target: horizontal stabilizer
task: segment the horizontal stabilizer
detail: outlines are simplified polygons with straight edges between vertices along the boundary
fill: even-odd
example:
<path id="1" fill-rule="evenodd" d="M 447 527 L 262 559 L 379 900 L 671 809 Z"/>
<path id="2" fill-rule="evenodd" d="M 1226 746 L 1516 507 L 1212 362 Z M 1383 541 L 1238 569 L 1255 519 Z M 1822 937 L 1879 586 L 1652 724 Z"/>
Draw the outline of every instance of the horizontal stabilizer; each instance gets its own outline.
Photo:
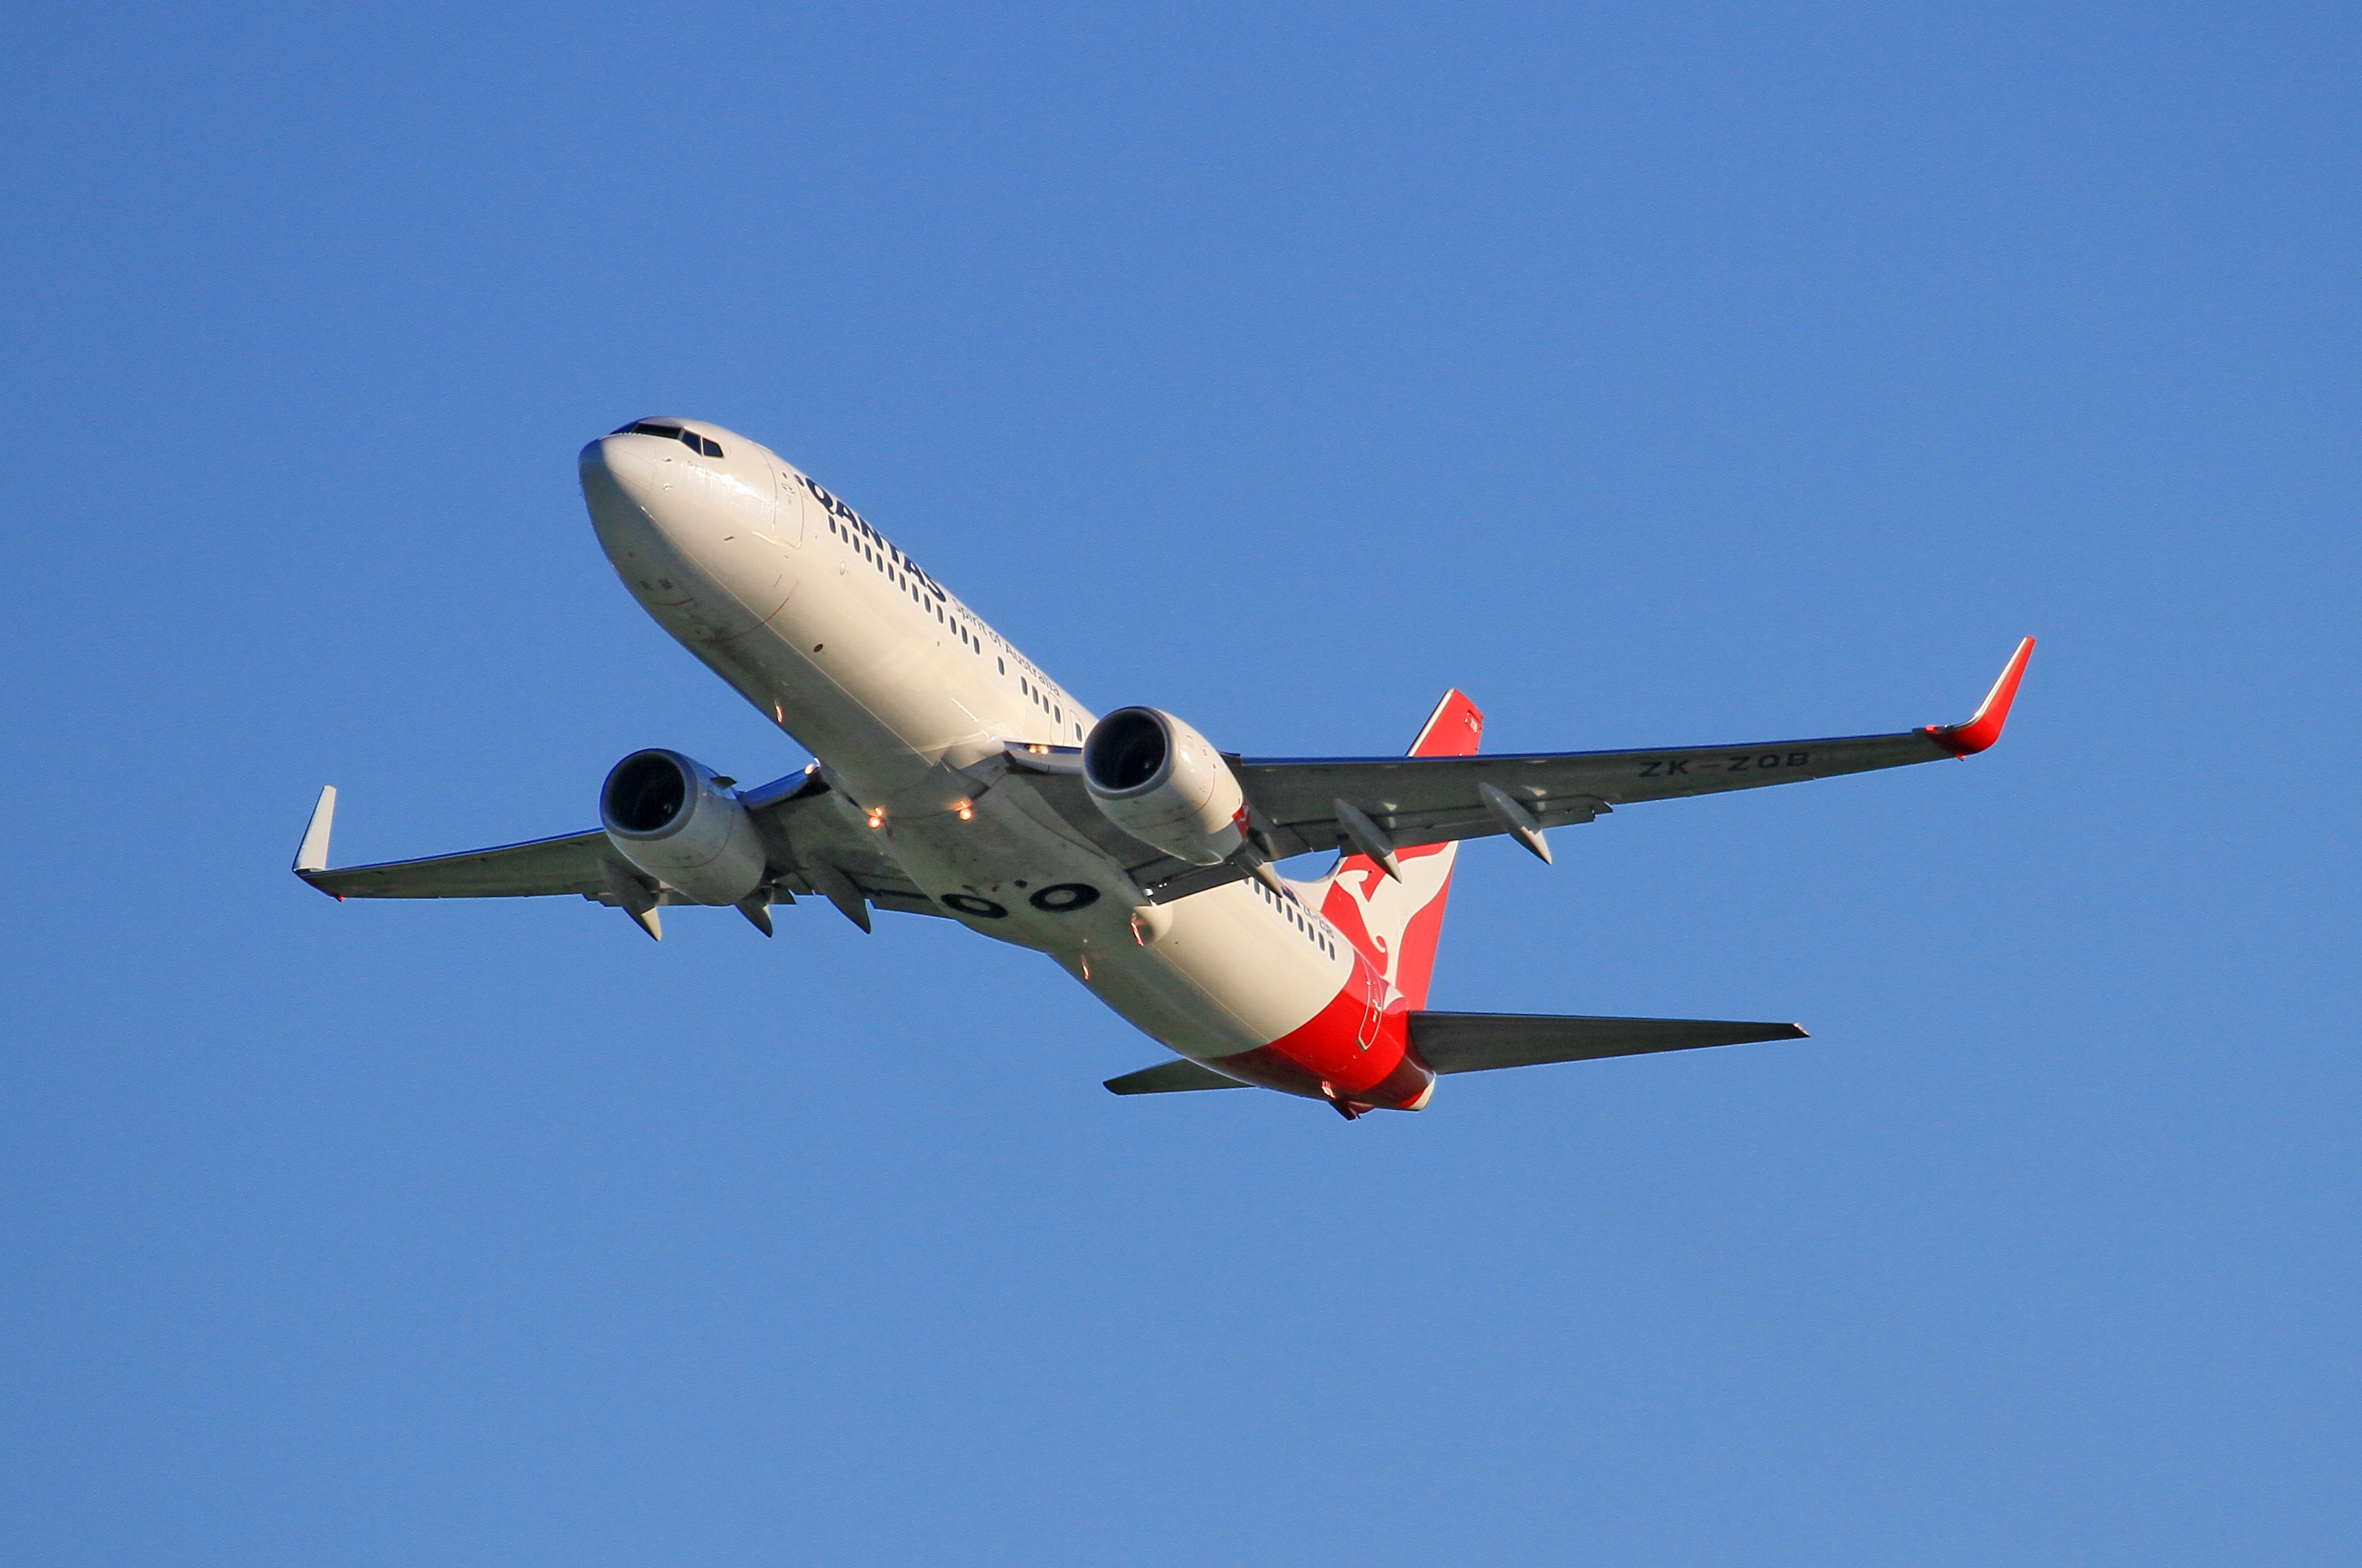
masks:
<path id="1" fill-rule="evenodd" d="M 1418 1055 L 1439 1075 L 1807 1037 L 1805 1030 L 1794 1023 L 1420 1011 L 1408 1015 L 1409 1039 Z"/>
<path id="2" fill-rule="evenodd" d="M 1248 1086 L 1185 1057 L 1107 1080 L 1104 1087 L 1119 1096 L 1242 1088 Z"/>

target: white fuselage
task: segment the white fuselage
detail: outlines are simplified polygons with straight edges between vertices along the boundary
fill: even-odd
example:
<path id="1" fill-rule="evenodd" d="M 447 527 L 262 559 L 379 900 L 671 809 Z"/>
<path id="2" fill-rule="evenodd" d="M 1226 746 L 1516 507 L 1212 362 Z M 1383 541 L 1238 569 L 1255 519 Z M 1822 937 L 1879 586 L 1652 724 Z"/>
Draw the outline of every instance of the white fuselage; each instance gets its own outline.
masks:
<path id="1" fill-rule="evenodd" d="M 1365 961 L 1320 914 L 1322 886 L 1307 884 L 1294 904 L 1242 881 L 1154 907 L 1109 856 L 1004 775 L 1008 743 L 1078 746 L 1096 716 L 843 502 L 756 442 L 704 422 L 667 420 L 705 437 L 703 451 L 657 435 L 623 433 L 590 444 L 580 458 L 585 494 L 601 543 L 627 588 L 664 628 L 809 751 L 845 810 L 947 914 L 986 936 L 1047 953 L 1123 1018 L 1179 1053 L 1206 1061 L 1235 1056 L 1294 1034 L 1339 999 Z M 1084 909 L 1043 909 L 1030 900 L 1045 889 L 1079 882 L 1103 895 Z"/>

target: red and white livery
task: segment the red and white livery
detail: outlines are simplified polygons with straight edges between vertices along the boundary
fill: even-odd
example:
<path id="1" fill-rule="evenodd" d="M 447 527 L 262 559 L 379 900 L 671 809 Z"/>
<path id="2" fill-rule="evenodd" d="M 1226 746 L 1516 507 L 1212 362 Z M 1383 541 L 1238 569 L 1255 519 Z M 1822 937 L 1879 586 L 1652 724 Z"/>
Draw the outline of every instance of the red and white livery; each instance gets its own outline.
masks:
<path id="1" fill-rule="evenodd" d="M 298 877 L 338 899 L 579 895 L 624 911 L 654 938 L 666 905 L 734 906 L 767 935 L 776 906 L 819 898 L 867 931 L 875 910 L 934 915 L 1048 956 L 1175 1058 L 1109 1082 L 1120 1095 L 1257 1086 L 1325 1101 L 1350 1119 L 1374 1109 L 1420 1110 L 1448 1073 L 1802 1036 L 1788 1023 L 1438 1012 L 1426 1005 L 1459 842 L 1503 834 L 1548 862 L 1547 832 L 1628 804 L 1969 756 L 1998 739 L 2033 644 L 2023 641 L 1970 722 L 1869 736 L 1650 750 L 1485 755 L 1482 712 L 1460 691 L 1447 693 L 1401 757 L 1253 759 L 1224 751 L 1176 715 L 1140 706 L 1096 716 L 845 502 L 759 444 L 700 420 L 638 420 L 582 449 L 581 485 L 598 539 L 624 585 L 656 621 L 816 758 L 802 771 L 750 790 L 674 751 L 646 749 L 619 761 L 601 789 L 599 829 L 522 845 L 358 867 L 327 868 L 336 790 L 324 788 L 294 862 Z M 1310 879 L 1281 875 L 1279 865 L 1320 851 L 1338 858 Z"/>

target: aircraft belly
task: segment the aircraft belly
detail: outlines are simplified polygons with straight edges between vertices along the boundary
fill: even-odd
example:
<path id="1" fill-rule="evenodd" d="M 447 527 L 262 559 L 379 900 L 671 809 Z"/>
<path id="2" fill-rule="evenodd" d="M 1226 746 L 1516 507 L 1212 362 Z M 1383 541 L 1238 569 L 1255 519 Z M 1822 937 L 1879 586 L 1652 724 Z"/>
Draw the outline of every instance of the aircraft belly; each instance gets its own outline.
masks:
<path id="1" fill-rule="evenodd" d="M 914 652 L 891 618 L 859 602 L 850 591 L 815 585 L 792 599 L 772 620 L 736 637 L 720 640 L 679 639 L 751 702 L 828 765 L 864 805 L 917 803 L 941 808 L 974 787 L 963 780 L 946 781 L 928 753 L 954 750 L 963 738 L 979 754 L 991 743 L 973 713 L 922 668 L 912 668 Z M 935 731 L 937 743 L 932 749 L 913 744 L 911 732 L 924 725 Z"/>
<path id="2" fill-rule="evenodd" d="M 1140 944 L 1131 929 L 1132 910 L 1146 901 L 1120 868 L 1095 846 L 1045 827 L 1024 808 L 1026 803 L 1003 788 L 979 789 L 955 769 L 936 767 L 933 790 L 947 794 L 965 786 L 970 816 L 964 821 L 955 808 L 885 813 L 882 845 L 916 884 L 969 928 L 999 940 L 1044 951 L 1078 953 Z"/>
<path id="3" fill-rule="evenodd" d="M 1344 965 L 1330 961 L 1241 886 L 1216 889 L 1152 910 L 1120 867 L 1098 849 L 1038 822 L 1007 787 L 978 792 L 967 822 L 950 812 L 889 819 L 883 847 L 948 912 L 981 935 L 1048 953 L 1127 1021 L 1183 1054 L 1208 1059 L 1256 1050 L 1305 1027 L 1330 1003 L 1343 985 Z"/>
<path id="4" fill-rule="evenodd" d="M 1101 1002 L 1139 1031 L 1181 1055 L 1198 1060 L 1211 1060 L 1250 1051 L 1263 1043 L 1250 1024 L 1162 955 L 1118 956 L 1094 964 L 1088 979 L 1082 979 L 1078 959 L 1062 958 L 1062 965 Z"/>
<path id="5" fill-rule="evenodd" d="M 1180 1053 L 1262 1087 L 1361 1106 L 1407 1108 L 1424 1104 L 1434 1076 L 1407 1051 L 1407 1005 L 1365 957 L 1330 961 L 1242 884 L 1187 898 L 1175 905 L 1174 932 L 1136 964 L 1119 965 L 1091 977 L 1092 989 L 1129 1021 Z"/>
<path id="6" fill-rule="evenodd" d="M 601 490 L 593 498 L 593 517 L 618 575 L 654 620 L 755 706 L 858 787 L 865 799 L 886 799 L 923 785 L 933 771 L 932 756 L 968 739 L 979 749 L 991 738 L 971 707 L 957 701 L 960 688 L 982 679 L 954 666 L 917 613 L 876 587 L 819 568 L 800 583 L 800 555 L 732 514 L 685 510 L 667 530 L 645 525 L 645 514 L 630 499 Z"/>
<path id="7" fill-rule="evenodd" d="M 788 607 L 774 635 L 800 673 L 794 684 L 782 683 L 775 695 L 775 719 L 826 762 L 868 803 L 898 808 L 939 808 L 974 790 L 973 781 L 945 779 L 938 760 L 966 763 L 997 751 L 1000 735 L 980 713 L 993 704 L 981 679 L 895 603 L 880 605 L 845 580 L 826 577 Z"/>
<path id="8" fill-rule="evenodd" d="M 1297 935 L 1241 886 L 1195 895 L 1170 906 L 1170 931 L 1153 943 L 1113 955 L 1113 962 L 1095 962 L 1086 984 L 1100 999 L 1135 1026 L 1184 1055 L 1207 1062 L 1264 1048 L 1314 1021 L 1342 986 L 1342 968 Z M 1078 962 L 1067 966 L 1080 977 Z"/>

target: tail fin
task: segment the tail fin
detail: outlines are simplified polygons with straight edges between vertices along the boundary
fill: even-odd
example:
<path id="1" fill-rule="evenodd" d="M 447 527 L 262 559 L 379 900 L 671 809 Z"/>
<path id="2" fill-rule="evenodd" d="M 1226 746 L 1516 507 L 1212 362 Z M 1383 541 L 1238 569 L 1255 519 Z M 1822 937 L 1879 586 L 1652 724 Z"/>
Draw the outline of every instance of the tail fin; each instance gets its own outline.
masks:
<path id="1" fill-rule="evenodd" d="M 1365 855 L 1345 855 L 1329 876 L 1321 899 L 1322 912 L 1380 969 L 1414 1010 L 1425 1008 L 1458 845 L 1446 844 L 1401 850 L 1397 855 L 1403 876 L 1398 883 Z M 1408 756 L 1468 756 L 1478 750 L 1484 715 L 1462 692 L 1448 691 L 1420 731 Z"/>

